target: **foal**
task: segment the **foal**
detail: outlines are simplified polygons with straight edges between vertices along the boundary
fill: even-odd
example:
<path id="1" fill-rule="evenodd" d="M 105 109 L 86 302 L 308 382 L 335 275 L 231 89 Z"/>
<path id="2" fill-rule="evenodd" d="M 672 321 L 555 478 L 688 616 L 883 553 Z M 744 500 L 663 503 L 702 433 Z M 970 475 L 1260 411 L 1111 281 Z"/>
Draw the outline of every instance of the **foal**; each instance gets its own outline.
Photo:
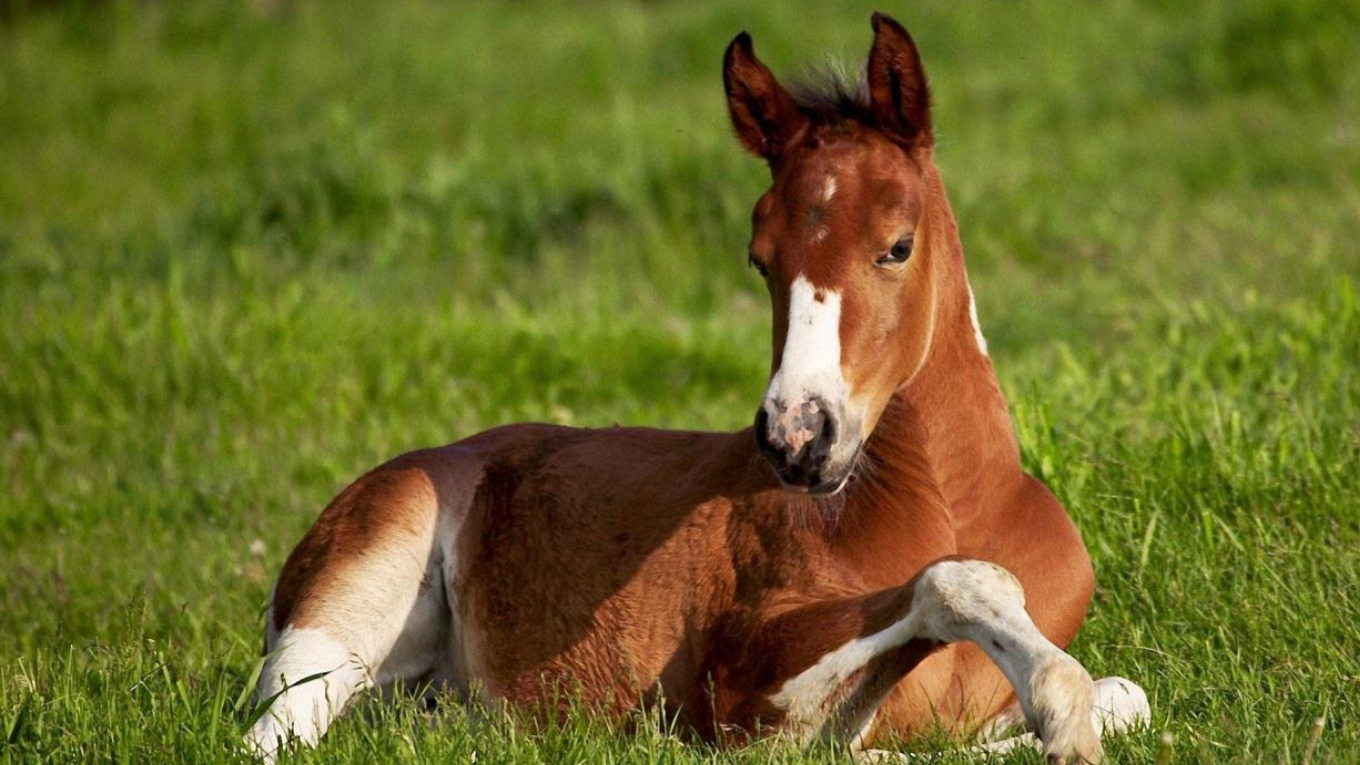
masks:
<path id="1" fill-rule="evenodd" d="M 915 44 L 897 22 L 878 14 L 863 88 L 791 95 L 756 57 L 746 33 L 731 42 L 723 64 L 728 106 L 740 142 L 770 164 L 773 185 L 755 204 L 749 260 L 767 284 L 773 307 L 772 375 L 752 428 L 729 434 L 621 428 L 586 430 L 529 424 L 496 428 L 457 443 L 403 455 L 358 479 L 334 499 L 288 558 L 270 600 L 260 696 L 273 702 L 247 738 L 268 759 L 289 736 L 314 745 L 356 691 L 414 682 L 542 709 L 567 685 L 607 713 L 657 703 L 700 738 L 729 742 L 768 732 L 843 741 L 862 757 L 877 737 L 911 735 L 939 723 L 963 735 L 1025 722 L 1033 734 L 990 746 L 1037 745 L 1055 762 L 1099 761 L 1101 728 L 1121 728 L 1148 715 L 1145 695 L 1124 679 L 1096 683 L 1064 650 L 1082 623 L 1093 589 L 1093 570 L 1078 532 L 1050 491 L 1021 470 L 1011 422 L 978 326 L 954 218 L 935 164 L 927 86 Z"/>

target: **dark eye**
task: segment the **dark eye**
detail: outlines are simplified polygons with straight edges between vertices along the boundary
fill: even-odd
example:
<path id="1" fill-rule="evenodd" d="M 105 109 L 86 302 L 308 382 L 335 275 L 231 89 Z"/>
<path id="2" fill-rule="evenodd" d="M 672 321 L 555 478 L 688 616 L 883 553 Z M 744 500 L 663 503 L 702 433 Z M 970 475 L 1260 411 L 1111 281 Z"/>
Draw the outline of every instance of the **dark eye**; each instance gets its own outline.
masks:
<path id="1" fill-rule="evenodd" d="M 748 255 L 748 265 L 758 271 L 758 272 L 763 278 L 769 274 L 766 266 L 752 255 Z"/>
<path id="2" fill-rule="evenodd" d="M 913 237 L 909 236 L 901 239 L 885 254 L 876 260 L 877 265 L 884 265 L 905 262 L 910 256 L 912 252 L 913 242 Z"/>

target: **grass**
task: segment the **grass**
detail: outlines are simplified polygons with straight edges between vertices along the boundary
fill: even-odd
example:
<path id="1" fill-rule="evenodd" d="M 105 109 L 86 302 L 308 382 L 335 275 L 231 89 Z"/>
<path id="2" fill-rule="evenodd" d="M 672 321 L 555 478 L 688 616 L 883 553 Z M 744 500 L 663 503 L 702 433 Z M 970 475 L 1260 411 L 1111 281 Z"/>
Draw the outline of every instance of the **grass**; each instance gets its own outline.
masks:
<path id="1" fill-rule="evenodd" d="M 868 7 L 822 4 L 793 11 L 766 4 L 467 3 L 454 7 L 406 1 L 348 5 L 301 2 L 270 13 L 249 4 L 123 3 L 10 4 L 0 19 L 0 757 L 2 762 L 234 762 L 270 579 L 327 499 L 356 474 L 394 454 L 514 420 L 735 429 L 747 423 L 764 381 L 769 322 L 763 294 L 743 265 L 749 208 L 766 178 L 729 135 L 717 71 L 723 46 L 743 27 L 779 72 L 837 53 L 856 63 L 868 48 Z M 1301 762 L 1315 718 L 1326 717 L 1313 762 L 1347 763 L 1360 756 L 1360 131 L 1360 6 L 1352 2 L 986 3 L 893 6 L 921 42 L 938 100 L 939 154 L 959 216 L 983 323 L 1018 425 L 1026 465 L 1055 489 L 1085 533 L 1101 585 L 1074 652 L 1094 673 L 1132 676 L 1151 692 L 1155 728 L 1109 746 L 1114 762 Z M 624 735 L 582 713 L 561 727 L 530 734 L 495 715 L 475 726 L 455 707 L 434 726 L 409 702 L 348 718 L 300 762 L 795 762 L 804 754 L 768 745 L 731 753 L 680 744 L 656 726 Z"/>

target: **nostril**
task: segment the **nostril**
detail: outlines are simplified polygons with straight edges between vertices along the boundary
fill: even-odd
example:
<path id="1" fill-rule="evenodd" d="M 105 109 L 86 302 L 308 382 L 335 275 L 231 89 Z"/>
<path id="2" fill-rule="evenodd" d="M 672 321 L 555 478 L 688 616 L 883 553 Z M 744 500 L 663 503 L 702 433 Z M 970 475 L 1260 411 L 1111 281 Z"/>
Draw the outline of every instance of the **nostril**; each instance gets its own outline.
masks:
<path id="1" fill-rule="evenodd" d="M 838 428 L 834 417 L 828 413 L 823 415 L 819 430 L 815 438 L 809 455 L 814 462 L 821 463 L 828 459 L 832 448 L 836 441 Z"/>
<path id="2" fill-rule="evenodd" d="M 753 426 L 753 433 L 759 451 L 773 462 L 783 463 L 783 452 L 775 447 L 770 440 L 769 423 L 769 417 L 767 412 L 762 406 L 757 412 Z"/>

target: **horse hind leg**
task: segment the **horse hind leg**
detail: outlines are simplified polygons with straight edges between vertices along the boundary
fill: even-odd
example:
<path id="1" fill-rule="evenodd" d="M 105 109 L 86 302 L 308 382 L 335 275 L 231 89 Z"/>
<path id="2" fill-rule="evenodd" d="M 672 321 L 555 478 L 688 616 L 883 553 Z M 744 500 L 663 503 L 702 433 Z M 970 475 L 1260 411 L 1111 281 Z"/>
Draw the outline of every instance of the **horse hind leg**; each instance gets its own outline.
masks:
<path id="1" fill-rule="evenodd" d="M 354 695 L 368 688 L 430 678 L 441 672 L 448 649 L 451 613 L 445 591 L 445 569 L 437 498 L 430 478 L 421 469 L 374 472 L 356 482 L 332 502 L 288 559 L 276 585 L 267 617 L 266 660 L 257 688 L 257 701 L 269 706 L 245 737 L 247 748 L 271 763 L 281 746 L 293 739 L 313 747 Z"/>

